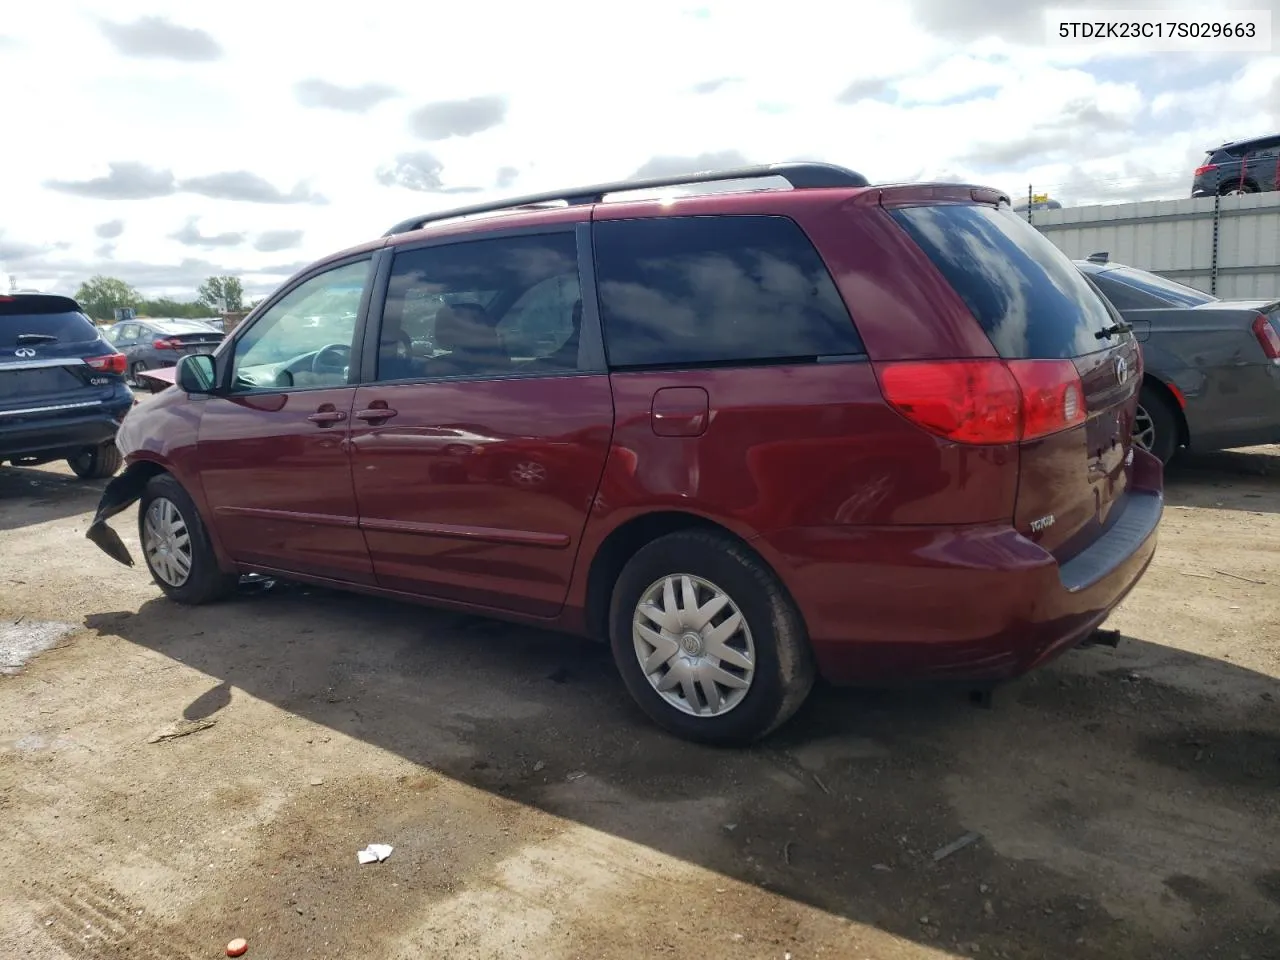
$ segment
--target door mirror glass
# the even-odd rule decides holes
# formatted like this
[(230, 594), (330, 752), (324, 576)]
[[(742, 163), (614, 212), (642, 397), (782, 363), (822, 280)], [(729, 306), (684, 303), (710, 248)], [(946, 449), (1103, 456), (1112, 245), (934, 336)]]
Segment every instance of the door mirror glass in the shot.
[(188, 393), (208, 394), (213, 392), (216, 381), (216, 373), (214, 359), (211, 355), (199, 354), (184, 356), (178, 361), (176, 372), (176, 382), (181, 389)]

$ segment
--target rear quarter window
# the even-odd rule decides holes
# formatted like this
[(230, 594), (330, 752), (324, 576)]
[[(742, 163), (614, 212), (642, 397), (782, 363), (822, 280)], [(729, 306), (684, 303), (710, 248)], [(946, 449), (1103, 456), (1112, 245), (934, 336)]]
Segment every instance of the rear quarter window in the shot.
[(891, 213), (967, 305), (1001, 357), (1008, 359), (1071, 359), (1115, 345), (1098, 335), (1116, 323), (1110, 309), (1081, 275), (1075, 265), (1036, 229), (1006, 208), (958, 204), (899, 208)]
[(773, 216), (692, 216), (598, 222), (593, 229), (598, 288), (609, 363), (613, 367), (676, 366), (813, 360), (818, 357), (862, 354), (863, 348), (848, 312), (820, 256), (798, 225), (788, 218)]

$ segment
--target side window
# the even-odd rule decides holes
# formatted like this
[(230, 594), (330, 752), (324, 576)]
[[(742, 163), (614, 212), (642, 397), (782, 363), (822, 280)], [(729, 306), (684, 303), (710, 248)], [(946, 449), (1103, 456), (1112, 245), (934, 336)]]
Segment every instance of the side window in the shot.
[(127, 324), (119, 329), (118, 338), (118, 342), (125, 343), (131, 343), (137, 340), (139, 328), (137, 324)]
[(118, 343), (120, 340), (120, 333), (119, 329), (115, 327), (111, 327), (106, 330), (104, 334), (105, 338), (112, 344)]
[(498, 333), (515, 363), (534, 361), (555, 362), (563, 358), (566, 369), (577, 369), (578, 364), (576, 335), (581, 323), (581, 292), (576, 270), (543, 280), (525, 292), (504, 315), (497, 325)]
[(395, 255), (379, 336), (377, 380), (393, 380), (450, 377), (483, 377), (577, 369), (581, 309), (579, 305), (576, 240), (571, 232), (545, 234), (465, 242), (404, 251)]
[(864, 350), (847, 310), (822, 260), (803, 231), (789, 218), (774, 216), (702, 216), (607, 221), (596, 223), (594, 244), (604, 332), (610, 366), (619, 367), (812, 360), (816, 357), (859, 354)]
[(1280, 155), (1280, 140), (1273, 140), (1260, 143), (1251, 153), (1251, 159), (1258, 158), (1263, 158), (1274, 160)]
[(242, 392), (346, 385), (360, 301), (370, 273), (370, 259), (337, 267), (301, 282), (259, 317), (235, 343), (232, 367), (232, 391)]

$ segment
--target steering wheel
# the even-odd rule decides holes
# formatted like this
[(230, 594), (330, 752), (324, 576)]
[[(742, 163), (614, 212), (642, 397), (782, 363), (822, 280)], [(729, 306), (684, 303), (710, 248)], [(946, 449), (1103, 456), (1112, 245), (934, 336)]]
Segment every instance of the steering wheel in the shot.
[(311, 372), (318, 375), (329, 373), (340, 373), (345, 371), (349, 363), (351, 352), (350, 345), (335, 343), (326, 345), (318, 350), (312, 357), (311, 364)]

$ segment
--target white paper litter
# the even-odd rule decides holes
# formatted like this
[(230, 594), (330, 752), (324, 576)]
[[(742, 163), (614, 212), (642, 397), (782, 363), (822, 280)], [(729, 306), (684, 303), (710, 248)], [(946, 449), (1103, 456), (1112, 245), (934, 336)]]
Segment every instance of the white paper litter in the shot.
[(359, 864), (364, 864), (384, 861), (390, 856), (393, 850), (392, 846), (384, 844), (370, 844), (364, 849), (357, 852), (357, 856)]

